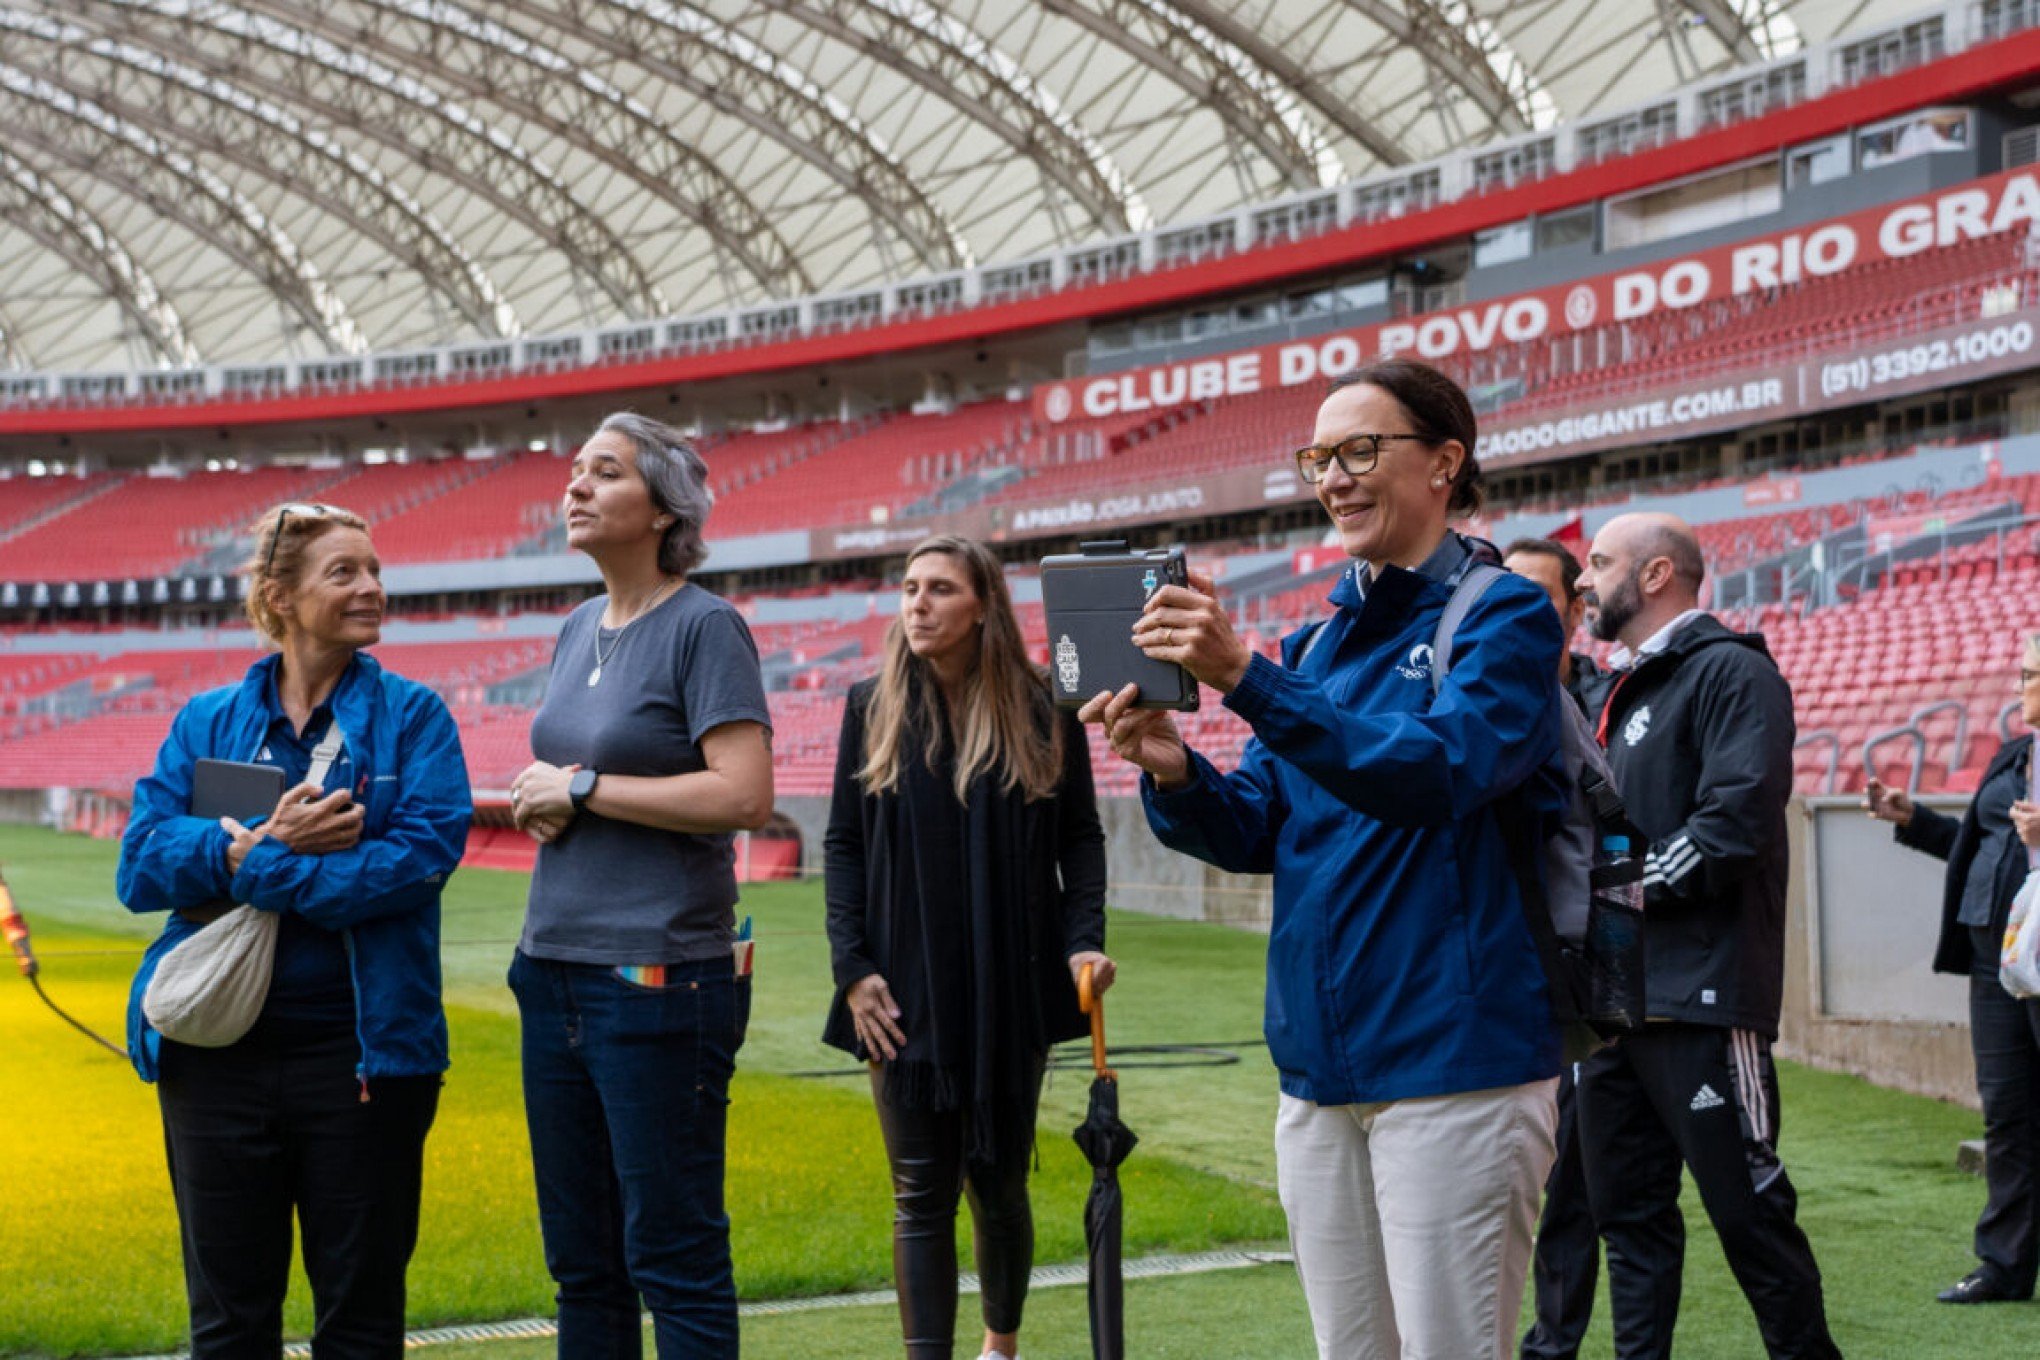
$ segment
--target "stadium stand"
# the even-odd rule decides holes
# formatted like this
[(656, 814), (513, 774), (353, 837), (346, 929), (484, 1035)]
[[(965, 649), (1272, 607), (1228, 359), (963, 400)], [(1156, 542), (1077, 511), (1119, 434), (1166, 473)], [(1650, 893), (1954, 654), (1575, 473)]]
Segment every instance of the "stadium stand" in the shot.
[(130, 475), (111, 488), (0, 542), (0, 578), (21, 581), (75, 580), (83, 563), (103, 579), (163, 576), (204, 556), (223, 540), (232, 542), (264, 508), (282, 501), (313, 499), (334, 474), (269, 466), (246, 471), (201, 472), (169, 477)]
[(1870, 262), (1828, 276), (1707, 304), (1648, 320), (1618, 322), (1569, 336), (1503, 349), (1484, 362), (1460, 366), (1467, 382), (1515, 376), (1524, 382), (1527, 396), (1507, 406), (1513, 415), (1550, 410), (1675, 378), (1682, 382), (1929, 330), (1986, 315), (1986, 306), (2035, 296), (2036, 276), (2027, 256), (2025, 231), (1963, 241), (1943, 250), (1900, 259)]
[(469, 464), (470, 474), (428, 498), (373, 521), (376, 546), (387, 565), (507, 556), (525, 543), (548, 536), (557, 524), (562, 495), (568, 479), (568, 460), (542, 451), (507, 454), (480, 464)]
[(1073, 439), (1099, 451), (1092, 456), (1053, 465), (1040, 456), (1022, 468), (1031, 475), (1009, 483), (990, 498), (994, 503), (1077, 494), (1243, 466), (1280, 466), (1282, 456), (1307, 440), (1311, 417), (1321, 397), (1314, 386), (1217, 399), (1179, 408), (1151, 419), (1091, 422), (1056, 432), (1059, 440)]
[[(1887, 735), (1878, 768), (1908, 778), (1913, 746), (1921, 747), (1920, 788), (1962, 788), (1977, 775), (2013, 690), (2015, 638), (2039, 628), (2040, 531), (2019, 518), (1977, 540), (1904, 557), (1908, 543), (1932, 543), (1967, 514), (1983, 511), (2040, 516), (2040, 474), (2020, 474), (1936, 494), (1921, 490), (1705, 522), (1697, 526), (1716, 577), (1844, 533), (1895, 525), (1876, 546), (1882, 574), (1872, 587), (1831, 608), (1769, 605), (1745, 618), (1764, 632), (1801, 697), (1802, 748), (1798, 781), (1809, 792), (1827, 788), (1828, 744), (1840, 748), (1833, 785), (1838, 792), (1861, 787), (1865, 741), (1909, 727), (1919, 709), (1953, 700), (1961, 707), (1961, 734), (1949, 709), (1930, 714), (1920, 739)], [(234, 680), (256, 653), (246, 645), (162, 650), (127, 648), (101, 658), (77, 651), (0, 656), (0, 750), (6, 753), (0, 787), (37, 787), (92, 769), (99, 787), (114, 789), (142, 773), (166, 716), (199, 689)], [(745, 598), (745, 608), (812, 606), (815, 616), (754, 625), (778, 726), (774, 752), (782, 795), (824, 795), (832, 775), (843, 690), (875, 669), (889, 619), (880, 596), (855, 589), (862, 617), (828, 617), (838, 597), (822, 591)], [(537, 680), (551, 653), (549, 637), (393, 643), (376, 650), (385, 663), (438, 688), (456, 710), (477, 788), (501, 788), (528, 759), (529, 705), (493, 702), (492, 691), (506, 682)], [(1271, 656), (1282, 635), (1323, 614), (1325, 593), (1344, 564), (1334, 553), (1238, 550), (1203, 559), (1217, 571), (1250, 645)], [(1190, 739), (1221, 761), (1237, 758), (1246, 730), (1210, 692), (1202, 709), (1183, 720)], [(1031, 654), (1045, 660), (1048, 642), (1038, 601), (1017, 606)], [(1116, 793), (1133, 788), (1129, 771), (1095, 751), (1101, 788)], [(521, 470), (557, 472), (558, 462), (538, 455)]]
[[(375, 439), (413, 453), (368, 466), (338, 437), (278, 441), (291, 465), (199, 472), (207, 456), (144, 423), (126, 426), (168, 449), (66, 456), (67, 476), (0, 476), (0, 586), (224, 575), (245, 555), (248, 521), (281, 499), (331, 500), (367, 515), (386, 564), (418, 569), (502, 561), (502, 588), (419, 589), (398, 614), (462, 629), (491, 614), (558, 611), (576, 594), (556, 513), (568, 471), (553, 413), (516, 397), (467, 425), (460, 401), (434, 411), (431, 392), (525, 375), (611, 375), (657, 355), (768, 354), (782, 345), (1045, 301), (1043, 329), (1070, 323), (1049, 348), (993, 357), (965, 323), (866, 379), (819, 356), (758, 376), (738, 362), (686, 391), (652, 373), (630, 394), (697, 423), (716, 498), (711, 539), (740, 546), (723, 587), (751, 614), (775, 713), (781, 794), (826, 794), (843, 689), (876, 666), (889, 611), (873, 575), (910, 534), (953, 513), (1071, 500), (1252, 467), (1279, 473), (1309, 432), (1316, 381), (1059, 424), (1035, 414), (1027, 382), (1224, 353), (1226, 328), (1249, 313), (1291, 340), (1341, 326), (1441, 318), (1481, 300), (1670, 258), (1690, 231), (1727, 250), (1739, 235), (1804, 227), (1831, 212), (1795, 174), (1794, 149), (1836, 139), (1864, 204), (2000, 174), (1979, 122), (1960, 155), (1880, 178), (1863, 109), (1939, 111), (1962, 54), (1974, 68), (2002, 35), (1963, 28), (1909, 55), (1918, 88), (1876, 83), (1892, 59), (1864, 60), (1844, 38), (1800, 54), (1802, 81), (1753, 114), (1712, 86), (1682, 88), (1677, 126), (1656, 140), (1605, 146), (1585, 121), (1562, 124), (1550, 149), (1455, 147), (1430, 189), (1395, 198), (1370, 176), (1315, 202), (1305, 194), (1131, 237), (1084, 242), (1031, 263), (972, 266), (956, 284), (889, 275), (865, 297), (815, 297), (478, 347), (132, 373), (8, 375), (0, 408), (74, 413), (217, 403), (236, 419), (267, 402), (400, 392), (434, 432)], [(1903, 485), (1763, 508), (1712, 500), (1698, 527), (1715, 581), (1734, 579), (1733, 612), (1764, 630), (1801, 695), (1801, 788), (1860, 786), (1865, 756), (1932, 789), (1972, 783), (2010, 696), (2012, 637), (2040, 621), (2023, 603), (2039, 580), (2040, 473), (2025, 467), (1975, 483)], [(1948, 209), (1933, 248), (1864, 258), (1837, 273), (1451, 355), (1441, 362), (1477, 392), (1485, 422), (1558, 415), (1998, 317), (2031, 319), (2040, 295), (2032, 223), (2016, 216), (1984, 229)], [(232, 601), (185, 597), (165, 634), (147, 606), (116, 617), (15, 604), (0, 636), (0, 788), (119, 787), (145, 764), (167, 716), (195, 690), (237, 676), (253, 649), (195, 629), (230, 623)], [(1675, 207), (1621, 251), (1597, 234), (1548, 258), (1482, 260), (1492, 240), (1466, 225), (1518, 202), (1535, 257), (1547, 216), (1589, 206), (1606, 230), (1639, 192), (1696, 183), (1659, 152), (1693, 153), (1693, 175), (1721, 168), (1701, 154), (1715, 130), (1751, 115), (1776, 132), (1779, 207), (1709, 199), (1684, 221)], [(500, 789), (528, 757), (528, 715), (551, 647), (549, 634), (392, 642), (380, 655), (443, 692), (456, 712), (478, 788)], [(1271, 655), (1284, 633), (1319, 615), (1339, 561), (1318, 556), (1309, 501), (1288, 493), (1218, 529), (1243, 536), (1219, 557), (1223, 587), (1251, 646)], [(1594, 515), (1639, 487), (1730, 496), (1757, 466), (1797, 472), (1799, 454), (1760, 455), (1730, 432), (1690, 447), (1656, 483), (1592, 468), (1569, 495), (1497, 508), (1496, 533), (1552, 513)], [(817, 571), (795, 556), (745, 556), (746, 542), (840, 527), (877, 530), (870, 559)], [(1398, 245), (1385, 255), (1346, 245), (1266, 286), (1253, 269), (1366, 221)], [(1246, 731), (1211, 695), (1185, 729), (1222, 763), (1236, 756)], [(1845, 438), (1890, 445), (1922, 423), (1894, 403), (1854, 410)], [(1860, 110), (1833, 105), (1809, 123), (1789, 111), (1864, 80)], [(961, 404), (922, 415), (899, 410), (903, 393), (955, 390)], [(44, 633), (75, 628), (53, 652), (8, 652), (15, 630)], [(521, 863), (515, 840), (478, 828), (475, 857)], [(1030, 653), (1048, 654), (1039, 604), (1021, 603)], [(2008, 433), (2034, 424), (2002, 391), (1991, 417)], [(1164, 336), (1113, 352), (1096, 339), (1109, 327)], [(1317, 303), (1346, 291), (1369, 298), (1356, 320)], [(1808, 441), (1806, 467), (1843, 461), (1838, 442)], [(1099, 758), (1101, 785), (1125, 793), (1130, 773)], [(1994, 90), (2017, 93), (2035, 72), (2013, 63)], [(1913, 383), (1902, 399), (1947, 406), (1951, 394)], [(1200, 267), (1216, 260), (1235, 283), (1199, 286)], [(1638, 439), (1639, 463), (1666, 446)]]
[[(839, 438), (809, 442), (805, 454), (784, 459), (776, 470), (789, 471), (826, 450), (826, 483), (816, 488), (774, 477), (760, 467), (718, 500), (712, 519), (719, 533), (736, 534), (881, 521), (914, 502), (935, 497), (951, 479), (994, 458), (1027, 436), (1030, 428), (1023, 408), (1000, 401), (974, 404), (946, 414), (906, 414), (844, 428)], [(719, 468), (722, 462), (711, 452), (711, 466)]]
[[(1783, 612), (1761, 619), (1760, 626), (1796, 692), (1802, 735), (1830, 730), (1842, 748), (1837, 792), (1855, 792), (1866, 778), (1864, 745), (1882, 734), (1894, 734), (1873, 753), (1880, 776), (1907, 784), (1913, 750), (1899, 748), (1897, 732), (1913, 725), (1922, 708), (1953, 703), (1927, 723), (1916, 745), (1922, 765), (1919, 788), (1970, 790), (1994, 748), (2007, 705), (2016, 701), (2018, 656), (2022, 639), (2040, 630), (2040, 563), (2030, 553), (2002, 575), (1969, 564), (1953, 569), (1945, 580), (1910, 580), (1799, 619)], [(1802, 757), (1801, 788), (1808, 788), (1816, 774)]]
[(23, 703), (73, 681), (92, 660), (90, 654), (76, 653), (9, 655), (0, 652), (0, 714), (19, 711)]
[(0, 542), (23, 532), (45, 517), (60, 513), (117, 485), (121, 474), (98, 473), (83, 477), (58, 475), (37, 477), (19, 476), (0, 479)]

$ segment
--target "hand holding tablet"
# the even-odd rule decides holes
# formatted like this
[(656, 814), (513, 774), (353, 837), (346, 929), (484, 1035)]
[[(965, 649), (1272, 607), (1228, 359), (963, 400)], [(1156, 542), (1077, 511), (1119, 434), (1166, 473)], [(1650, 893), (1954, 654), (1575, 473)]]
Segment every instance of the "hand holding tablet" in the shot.
[(1192, 712), (1199, 707), (1198, 680), (1172, 658), (1156, 655), (1169, 649), (1160, 643), (1145, 647), (1135, 636), (1151, 600), (1170, 587), (1187, 587), (1191, 579), (1182, 549), (1132, 550), (1122, 539), (1083, 543), (1080, 553), (1046, 557), (1042, 562), (1042, 589), (1048, 627), (1051, 685), (1058, 705), (1077, 708), (1102, 691), (1116, 692), (1131, 684), (1139, 686), (1138, 707)]

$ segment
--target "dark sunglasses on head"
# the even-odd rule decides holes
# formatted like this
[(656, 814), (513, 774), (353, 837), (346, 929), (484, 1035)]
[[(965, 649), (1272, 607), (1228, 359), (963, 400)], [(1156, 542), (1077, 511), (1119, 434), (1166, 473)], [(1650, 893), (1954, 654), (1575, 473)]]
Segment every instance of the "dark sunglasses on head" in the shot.
[(323, 519), (346, 513), (336, 507), (320, 503), (289, 503), (280, 507), (276, 524), (264, 558), (263, 575), (267, 576), (272, 569), (277, 550), (287, 524), (293, 518), (304, 520)]

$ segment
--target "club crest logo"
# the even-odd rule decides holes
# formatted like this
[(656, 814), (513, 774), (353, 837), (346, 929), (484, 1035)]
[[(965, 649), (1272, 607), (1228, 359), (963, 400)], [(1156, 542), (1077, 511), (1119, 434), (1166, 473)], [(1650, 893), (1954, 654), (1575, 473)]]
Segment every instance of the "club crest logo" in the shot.
[(1625, 726), (1623, 732), (1623, 738), (1627, 746), (1634, 747), (1642, 741), (1649, 730), (1651, 715), (1650, 708), (1646, 705), (1638, 708), (1633, 714)]
[(1075, 693), (1080, 681), (1080, 663), (1077, 647), (1066, 633), (1060, 639), (1055, 650), (1056, 667), (1058, 680), (1065, 692)]
[(1592, 325), (1596, 317), (1598, 307), (1596, 295), (1591, 287), (1581, 284), (1572, 289), (1565, 300), (1564, 311), (1567, 322), (1575, 329), (1582, 329)]
[(1428, 644), (1420, 644), (1412, 648), (1405, 661), (1396, 667), (1397, 673), (1406, 679), (1427, 680), (1432, 677), (1434, 661), (1434, 648)]
[(1159, 584), (1158, 574), (1154, 568), (1150, 567), (1145, 571), (1141, 582), (1144, 594), (1144, 598), (1155, 593)]

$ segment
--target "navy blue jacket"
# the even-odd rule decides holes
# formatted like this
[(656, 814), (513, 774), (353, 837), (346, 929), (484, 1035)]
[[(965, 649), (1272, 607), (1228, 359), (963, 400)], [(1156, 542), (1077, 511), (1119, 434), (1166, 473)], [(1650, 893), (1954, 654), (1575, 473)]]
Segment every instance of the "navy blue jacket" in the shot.
[(1285, 639), (1282, 666), (1257, 656), (1226, 703), (1254, 729), (1237, 773), (1223, 776), (1193, 752), (1193, 783), (1166, 794), (1142, 781), (1150, 825), (1165, 844), (1229, 871), (1274, 874), (1274, 908), (1268, 954), (1265, 1032), (1284, 1093), (1320, 1104), (1366, 1103), (1468, 1092), (1554, 1077), (1562, 1061), (1549, 996), (1497, 817), (1497, 801), (1516, 794), (1534, 818), (1556, 817), (1565, 787), (1560, 758), (1559, 623), (1541, 587), (1507, 574), (1490, 586), (1457, 631), (1444, 687), (1433, 702), (1430, 647), (1444, 606), (1467, 559), (1463, 539), (1458, 552), (1440, 551), (1418, 572), (1389, 567), (1360, 595), (1350, 572), (1331, 593), (1336, 611), (1298, 670), (1306, 632)]
[(353, 797), (364, 806), (364, 830), (355, 848), (326, 855), (298, 855), (274, 838), (258, 841), (235, 874), (227, 870), (228, 835), (215, 821), (188, 815), (196, 759), (252, 760), (263, 744), (278, 656), (259, 659), (240, 683), (195, 696), (178, 714), (151, 773), (136, 785), (132, 818), (123, 839), (117, 881), (119, 898), (132, 912), (170, 911), (164, 931), (147, 950), (131, 991), (128, 1016), (129, 1051), (143, 1080), (155, 1080), (161, 1040), (142, 1016), (141, 1001), (162, 954), (200, 928), (175, 910), (230, 901), (268, 911), (293, 911), (319, 927), (345, 933), (352, 973), (363, 1078), (441, 1073), (448, 1065), (439, 955), (440, 895), (462, 854), (473, 805), (456, 727), (442, 701), (429, 688), (386, 671), (362, 652), (348, 665), (330, 701), (358, 778)]

